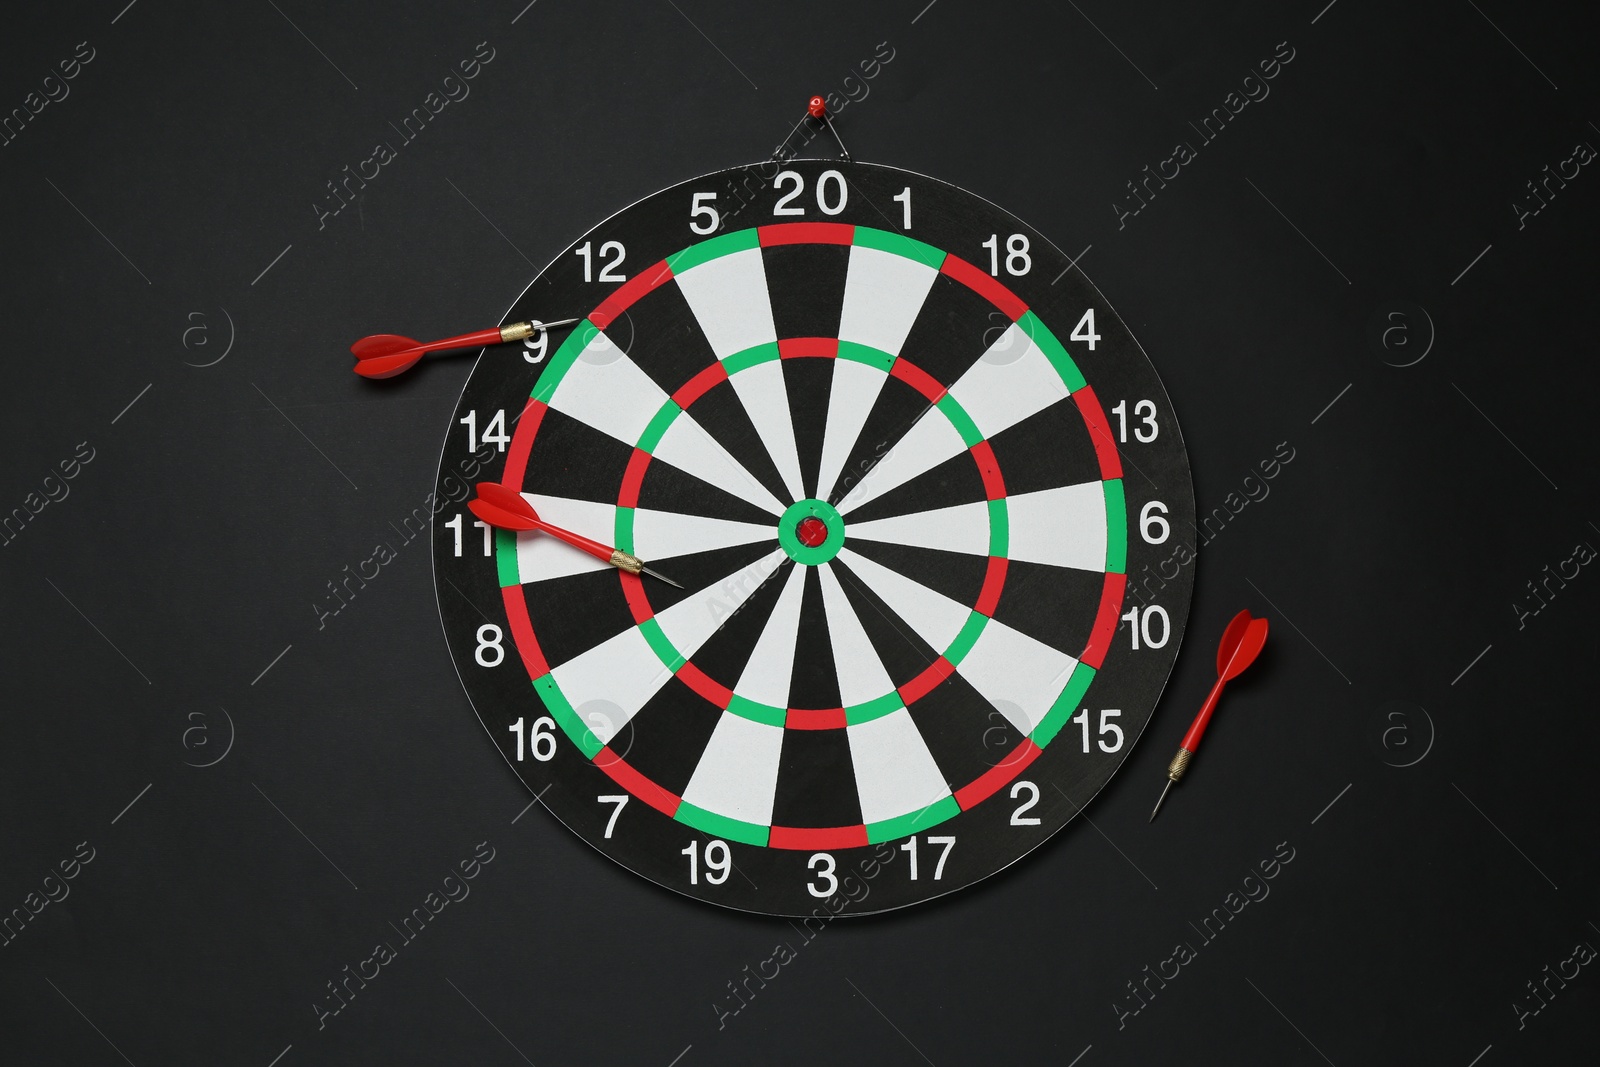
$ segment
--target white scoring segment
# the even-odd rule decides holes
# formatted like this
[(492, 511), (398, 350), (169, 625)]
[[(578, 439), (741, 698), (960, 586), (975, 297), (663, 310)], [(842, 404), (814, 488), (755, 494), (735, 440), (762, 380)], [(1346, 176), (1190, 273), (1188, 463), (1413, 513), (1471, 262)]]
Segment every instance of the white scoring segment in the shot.
[(950, 789), (906, 708), (900, 708), (890, 714), (846, 728), (850, 747), (858, 795), (864, 823), (873, 823), (918, 812), (950, 795)]
[(897, 487), (966, 450), (967, 446), (958, 431), (937, 408), (929, 407), (912, 427), (837, 505), (839, 511), (843, 514)]
[(757, 247), (710, 259), (674, 277), (676, 282), (719, 360), (740, 351), (777, 340), (761, 250)]
[[(957, 671), (1022, 733), (1030, 733), (1049, 711), (1078, 661), (992, 618), (987, 621), (974, 646), (957, 665)], [(912, 629), (937, 651), (943, 653), (971, 615), (971, 610), (944, 595), (845, 548), (838, 557), (874, 591)]]
[(668, 397), (665, 392), (610, 340), (604, 332), (596, 331), (559, 382), (549, 401), (549, 406), (630, 446), (635, 445)]
[(785, 729), (723, 712), (684, 792), (683, 799), (693, 805), (726, 817), (760, 825), (770, 825)]
[(676, 556), (716, 550), (775, 538), (775, 528), (771, 525), (640, 508), (634, 512), (634, 553), (647, 561), (658, 561)]
[[(632, 447), (637, 445), (649, 424), (670, 397), (602, 332), (596, 332), (564, 375), (550, 398), (549, 406)], [(781, 514), (783, 506), (687, 413), (680, 413), (672, 422), (652, 453), (685, 472), (772, 513)]]
[(772, 552), (737, 572), (696, 591), (655, 616), (663, 632), (682, 656), (691, 657), (749, 597), (768, 575), (782, 563), (786, 556), (781, 548), (775, 548)]
[(748, 368), (732, 376), (730, 382), (751, 420), (782, 479), (792, 501), (804, 497), (799, 460), (787, 388), (780, 361), (768, 361)]
[(970, 416), (985, 438), (990, 438), (1024, 419), (1069, 396), (1069, 390), (1046, 355), (1020, 327), (1013, 323), (948, 391)]
[(736, 692), (747, 699), (773, 707), (787, 708), (799, 625), (806, 568), (797, 565), (791, 568), (777, 602), (735, 687)]
[(840, 583), (830, 562), (818, 568), (825, 611), (842, 704), (847, 707), (878, 698), (894, 690), (895, 686), (874, 649)]
[[(567, 699), (602, 743), (608, 743), (673, 674), (656, 654), (638, 626), (630, 627), (554, 668), (551, 673)], [(654, 617), (681, 657), (692, 657), (699, 648), (760, 584), (760, 580), (785, 557), (780, 549), (751, 565), (754, 580), (744, 582), (716, 580)], [(597, 702), (598, 714), (592, 717), (588, 714), (590, 702)]]
[(730, 494), (774, 515), (781, 515), (785, 506), (744, 468), (733, 456), (686, 412), (674, 419), (652, 451), (654, 456)]
[(843, 467), (877, 399), (887, 375), (876, 368), (848, 359), (835, 359), (819, 469), (818, 497), (832, 500), (838, 489)]
[(990, 525), (988, 501), (977, 501), (964, 504), (849, 524), (848, 535), (851, 539), (860, 539), (985, 556), (989, 554), (990, 540)]
[(957, 666), (957, 671), (1022, 733), (1028, 734), (1042, 721), (1067, 683), (1077, 663), (1077, 659), (1058, 651), (992, 618), (985, 626), (973, 647)]
[[(516, 552), (519, 581), (524, 584), (609, 568), (610, 564), (594, 557), (547, 534), (534, 531), (524, 531), (516, 534)], [(612, 505), (568, 498), (522, 493), (523, 498), (529, 502), (543, 520), (608, 544), (614, 529), (616, 507)], [(463, 537), (465, 551), (471, 553), (471, 538)]]
[(1006, 501), (1009, 529), (1008, 558), (1034, 563), (1100, 572), (1105, 571), (1107, 544), (1106, 508), (1103, 483), (1095, 481), (1008, 497)]
[(916, 633), (936, 651), (942, 653), (956, 637), (971, 615), (971, 609), (895, 571), (885, 567), (853, 551), (848, 546), (841, 549), (838, 558), (875, 593)]
[(938, 274), (937, 270), (921, 262), (870, 247), (852, 245), (850, 255), (838, 336), (841, 341), (855, 342), (898, 355)]

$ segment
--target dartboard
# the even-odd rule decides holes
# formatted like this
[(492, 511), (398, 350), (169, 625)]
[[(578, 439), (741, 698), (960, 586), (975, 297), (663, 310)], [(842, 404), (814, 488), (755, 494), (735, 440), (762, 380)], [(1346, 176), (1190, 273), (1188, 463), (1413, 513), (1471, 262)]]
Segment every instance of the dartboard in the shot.
[[(779, 915), (877, 912), (942, 895), (1006, 868), (1074, 818), (1127, 756), (1153, 711), (1183, 636), (1194, 569), (1181, 535), (1194, 519), (1184, 443), (1164, 389), (1142, 349), (1087, 277), (1040, 234), (993, 204), (949, 184), (890, 167), (809, 159), (734, 168), (665, 189), (612, 216), (559, 255), (516, 300), (505, 321), (581, 319), (480, 355), (448, 428), (437, 486), (435, 577), (448, 645), (480, 721), (533, 795), (571, 830), (625, 867), (678, 892), (737, 909)], [(639, 558), (671, 582), (617, 568), (544, 533), (491, 529), (459, 504), (472, 481), (494, 481), (522, 495), (544, 520)]]

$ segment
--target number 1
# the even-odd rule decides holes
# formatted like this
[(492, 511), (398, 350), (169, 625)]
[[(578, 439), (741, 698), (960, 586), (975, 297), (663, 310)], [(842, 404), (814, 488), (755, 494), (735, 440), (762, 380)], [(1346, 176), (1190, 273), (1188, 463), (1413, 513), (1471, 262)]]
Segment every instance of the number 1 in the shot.
[(893, 201), (903, 203), (903, 229), (909, 230), (912, 224), (911, 219), (911, 191), (908, 185), (897, 195), (892, 198)]

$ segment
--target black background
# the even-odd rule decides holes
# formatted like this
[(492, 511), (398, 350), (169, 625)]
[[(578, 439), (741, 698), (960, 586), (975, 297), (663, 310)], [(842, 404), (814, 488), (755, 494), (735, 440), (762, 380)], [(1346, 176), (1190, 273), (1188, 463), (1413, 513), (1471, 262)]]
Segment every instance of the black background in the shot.
[[(501, 2), (416, 8), (110, 3), (9, 15), (0, 43), (0, 112), (9, 113), (86, 39), (95, 58), (0, 151), (6, 281), (2, 515), (62, 492), (0, 547), (4, 697), (0, 912), (22, 907), (84, 840), (95, 858), (0, 951), (4, 1060), (31, 1063), (727, 1063), (1570, 1062), (1592, 1056), (1597, 1009), (1593, 965), (1535, 1001), (1526, 985), (1600, 937), (1591, 795), (1595, 579), (1585, 567), (1538, 610), (1525, 585), (1600, 537), (1590, 483), (1595, 179), (1586, 167), (1518, 226), (1526, 182), (1599, 140), (1591, 36), (1577, 13), (1502, 3), (1223, 5), (806, 4)], [(998, 202), (1076, 254), (1154, 359), (1184, 425), (1202, 513), (1220, 505), (1284, 441), (1296, 457), (1203, 549), (1189, 640), (1153, 727), (1088, 815), (998, 880), (887, 918), (835, 923), (816, 935), (684, 900), (619, 870), (536, 809), (475, 724), (440, 637), (427, 550), (419, 539), (319, 630), (314, 603), (425, 497), (467, 362), (438, 363), (383, 389), (349, 374), (348, 342), (380, 329), (429, 338), (491, 323), (553, 253), (607, 214), (659, 187), (770, 152), (812, 92), (854, 93), (838, 123), (857, 156), (942, 177)], [(1154, 825), (1144, 822), (1168, 759), (1210, 677), (1214, 636), (1241, 605), (1273, 618), (1269, 652), (1229, 696), (1195, 768)], [(319, 228), (314, 204), (483, 40), (496, 57), (343, 211)], [(483, 840), (496, 858), (323, 1029), (314, 1004)], [(1212, 144), (1191, 129), (1285, 40), (1295, 56)], [(1193, 928), (1283, 841), (1295, 857), (1209, 944)], [(1182, 139), (1197, 157), (1120, 229), (1115, 204)], [(1198, 952), (1136, 1015), (1128, 987), (1182, 940)], [(758, 970), (782, 941), (798, 951), (737, 1013), (727, 984)], [(69, 483), (46, 479), (83, 441), (95, 456)], [(885, 40), (895, 56), (868, 81), (857, 66)], [(1370, 326), (1408, 302), (1386, 349)]]

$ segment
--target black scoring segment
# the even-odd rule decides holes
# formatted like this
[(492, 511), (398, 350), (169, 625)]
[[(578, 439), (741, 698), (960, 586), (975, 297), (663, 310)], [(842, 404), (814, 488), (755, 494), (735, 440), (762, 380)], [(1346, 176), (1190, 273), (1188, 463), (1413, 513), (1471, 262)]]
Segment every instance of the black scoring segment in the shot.
[(762, 252), (776, 335), (780, 339), (808, 337), (834, 338), (838, 337), (850, 251), (849, 245), (796, 244), (765, 247)]
[(946, 781), (955, 790), (972, 782), (1006, 758), (1024, 738), (1003, 713), (992, 705), (960, 675), (959, 670), (909, 707), (911, 717)]
[[(1076, 403), (1069, 398), (1057, 402), (988, 439), (1004, 479), (1007, 495), (1012, 496), (1100, 480), (1100, 468), (1089, 432)], [(1116, 430), (1115, 416), (1107, 412), (1114, 434)]]
[(619, 572), (609, 565), (601, 569), (525, 584), (523, 588), (530, 620), (548, 664), (554, 668), (635, 625), (620, 586)]
[(989, 557), (985, 556), (873, 541), (847, 537), (846, 546), (872, 561), (897, 572), (969, 608), (977, 603), (987, 571)]
[(731, 603), (748, 592), (747, 597), (719, 621), (719, 628), (691, 658), (696, 666), (715, 681), (731, 689), (736, 686), (754, 649), (770, 619), (780, 594), (795, 564), (787, 560), (773, 571), (750, 567), (736, 572), (718, 586), (723, 603)]
[(911, 514), (986, 500), (987, 494), (979, 469), (970, 452), (964, 451), (849, 513), (848, 520), (852, 524), (882, 518)]
[(772, 818), (774, 825), (798, 827), (824, 827), (860, 825), (862, 817), (848, 736), (845, 729), (804, 730), (790, 728), (784, 732)]
[(963, 283), (941, 273), (935, 280), (899, 354), (949, 388), (1013, 324), (1011, 319)]
[(1074, 657), (1081, 655), (1089, 639), (1104, 586), (1103, 573), (1010, 560), (1007, 565), (1006, 579), (993, 618), (1053, 648)]
[(746, 408), (737, 393), (732, 381), (728, 380), (714, 387), (694, 402), (689, 410), (696, 421), (744, 467), (746, 471), (778, 499), (788, 504), (790, 495)]
[[(723, 712), (675, 677), (671, 677), (617, 733), (607, 747), (663, 788), (682, 796)], [(585, 708), (578, 708), (579, 717), (585, 717)]]
[(895, 687), (900, 687), (918, 675), (935, 661), (943, 650), (934, 649), (921, 637), (852, 571), (841, 560), (829, 563), (862, 627)]
[(838, 708), (842, 704), (819, 576), (815, 568), (808, 568), (805, 579), (790, 690), (790, 707), (816, 709)]
[(530, 454), (521, 490), (525, 492), (614, 504), (618, 498), (623, 475), (633, 451), (631, 447), (555, 409), (547, 409), (543, 414)]
[(818, 495), (817, 484), (833, 380), (835, 360), (823, 358), (795, 358), (781, 361), (789, 399), (804, 493), (810, 498)]
[(631, 359), (667, 393), (672, 394), (693, 377), (717, 362), (716, 355), (677, 284), (670, 283), (658, 286), (619, 315), (605, 330), (606, 336), (627, 353)]
[(928, 398), (903, 381), (891, 377), (886, 380), (843, 467), (839, 480), (828, 497), (829, 501), (836, 504), (890, 452), (921, 417), (944, 417), (932, 410)]

